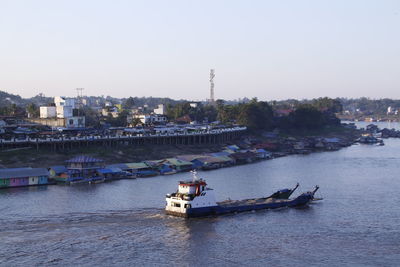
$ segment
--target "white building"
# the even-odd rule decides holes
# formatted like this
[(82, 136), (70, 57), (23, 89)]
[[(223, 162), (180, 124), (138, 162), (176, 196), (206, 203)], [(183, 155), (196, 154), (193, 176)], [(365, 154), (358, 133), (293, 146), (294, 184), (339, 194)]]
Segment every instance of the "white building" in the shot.
[(154, 113), (160, 115), (165, 115), (166, 113), (166, 109), (164, 104), (160, 104), (159, 103), (158, 108), (154, 109)]
[(119, 114), (119, 111), (117, 107), (105, 107), (107, 108), (103, 108), (101, 111), (102, 116), (105, 116), (106, 117), (110, 115), (114, 118), (117, 118)]
[(144, 124), (161, 123), (166, 123), (167, 121), (167, 120), (166, 116), (156, 114), (152, 114), (148, 115), (143, 114), (137, 115), (139, 114), (136, 114), (132, 116), (132, 119), (136, 119), (136, 118), (140, 119), (140, 121)]
[(41, 106), (40, 109), (40, 118), (55, 118), (57, 114), (56, 111), (56, 107), (54, 106)]
[(56, 106), (69, 106), (73, 108), (75, 108), (75, 99), (73, 98), (68, 98), (60, 96), (56, 96), (54, 99), (54, 102)]
[(189, 104), (191, 106), (189, 107), (196, 108), (198, 107), (198, 103), (197, 102), (193, 102)]
[(40, 119), (32, 119), (33, 122), (54, 127), (59, 127), (76, 128), (85, 127), (85, 116), (75, 116), (73, 111), (76, 106), (75, 99), (71, 98), (67, 98), (58, 96), (54, 98), (55, 106), (48, 106), (40, 107)]
[(73, 107), (71, 106), (57, 106), (56, 108), (57, 118), (68, 118), (73, 116)]

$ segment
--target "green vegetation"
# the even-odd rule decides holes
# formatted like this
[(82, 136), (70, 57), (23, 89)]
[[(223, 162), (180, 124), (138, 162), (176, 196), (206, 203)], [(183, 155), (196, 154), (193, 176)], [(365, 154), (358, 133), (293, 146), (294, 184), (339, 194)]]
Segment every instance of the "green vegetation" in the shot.
[[(225, 124), (238, 124), (246, 126), (252, 131), (263, 130), (270, 130), (277, 128), (286, 130), (295, 129), (320, 129), (327, 126), (339, 125), (340, 121), (336, 118), (335, 114), (341, 111), (342, 107), (339, 101), (335, 99), (325, 98), (314, 99), (305, 103), (297, 101), (288, 103), (280, 102), (274, 102), (270, 103), (263, 101), (259, 101), (255, 98), (245, 103), (231, 104), (227, 104), (222, 100), (217, 100), (215, 105), (206, 105), (198, 104), (197, 107), (192, 107), (189, 102), (185, 102), (174, 105), (169, 105), (167, 111), (169, 119), (175, 120), (183, 116), (187, 115), (193, 120), (201, 121), (205, 120), (212, 121), (216, 119)], [(280, 116), (275, 114), (281, 107), (290, 108), (290, 112), (285, 116)]]

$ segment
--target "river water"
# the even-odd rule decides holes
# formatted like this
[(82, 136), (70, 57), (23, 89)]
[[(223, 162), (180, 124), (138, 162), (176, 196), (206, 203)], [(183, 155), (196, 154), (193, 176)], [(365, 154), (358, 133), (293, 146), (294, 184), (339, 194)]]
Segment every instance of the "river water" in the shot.
[(164, 215), (165, 194), (175, 191), (179, 180), (189, 178), (187, 174), (119, 181), (96, 185), (35, 187), (0, 190), (0, 266), (40, 265), (125, 266), (139, 265), (150, 266), (194, 266), (201, 265), (224, 266), (309, 266), (398, 266), (400, 259), (400, 207), (399, 203), (400, 177), (400, 139), (387, 139), (384, 146), (355, 145), (338, 151), (291, 156), (252, 164), (199, 173), (216, 192), (218, 200), (267, 196), (279, 188), (292, 187), (299, 181), (301, 186), (296, 193), (312, 189), (316, 184), (320, 185), (320, 194), (324, 200), (307, 208), (252, 212), (196, 219), (183, 219)]

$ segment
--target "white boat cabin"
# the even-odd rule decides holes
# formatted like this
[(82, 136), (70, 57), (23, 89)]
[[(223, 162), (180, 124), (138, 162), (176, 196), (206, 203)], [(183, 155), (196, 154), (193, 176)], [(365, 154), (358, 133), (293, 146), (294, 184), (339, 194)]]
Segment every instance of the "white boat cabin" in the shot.
[(177, 192), (166, 196), (166, 209), (167, 213), (178, 215), (182, 215), (186, 214), (189, 209), (194, 209), (201, 208), (212, 207), (217, 205), (215, 198), (213, 189), (207, 187), (207, 185), (205, 181), (201, 179), (190, 181), (180, 181)]

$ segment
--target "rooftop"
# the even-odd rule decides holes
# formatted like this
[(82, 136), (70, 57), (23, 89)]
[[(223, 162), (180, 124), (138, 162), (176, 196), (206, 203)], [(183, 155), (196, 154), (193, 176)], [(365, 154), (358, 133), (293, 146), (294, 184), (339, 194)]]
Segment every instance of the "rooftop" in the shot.
[(98, 159), (88, 156), (77, 156), (71, 159), (66, 161), (66, 163), (96, 163), (103, 162), (103, 160)]
[(33, 168), (28, 167), (24, 168), (14, 168), (0, 169), (0, 178), (21, 178), (39, 176), (48, 176), (49, 174), (46, 168)]

